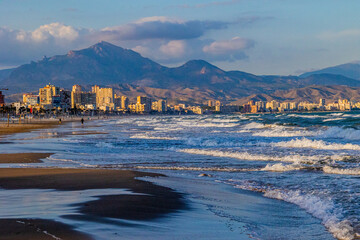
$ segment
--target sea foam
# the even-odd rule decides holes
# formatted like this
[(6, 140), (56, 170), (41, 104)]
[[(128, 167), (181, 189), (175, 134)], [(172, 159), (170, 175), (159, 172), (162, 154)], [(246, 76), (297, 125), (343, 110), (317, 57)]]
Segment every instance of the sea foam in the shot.
[(360, 175), (360, 168), (345, 169), (330, 167), (332, 166), (324, 166), (323, 168), (323, 172), (325, 173), (332, 174), (349, 175)]
[(275, 164), (268, 164), (263, 168), (260, 170), (265, 171), (282, 172), (298, 170), (303, 169), (303, 167), (299, 164), (289, 164), (285, 165), (281, 163), (277, 163)]
[(360, 145), (350, 144), (351, 143), (344, 144), (332, 143), (328, 143), (322, 140), (311, 140), (306, 138), (303, 138), (299, 139), (295, 139), (288, 141), (284, 141), (276, 143), (271, 144), (276, 147), (295, 148), (311, 148), (315, 149), (334, 150), (360, 150)]
[[(297, 155), (277, 156), (273, 156), (258, 154), (251, 154), (247, 152), (237, 152), (225, 151), (215, 150), (195, 149), (182, 149), (177, 151), (191, 154), (204, 155), (218, 157), (224, 157), (253, 161), (276, 161), (296, 163), (306, 162), (315, 162), (319, 160), (319, 156), (305, 156)], [(322, 159), (324, 158), (322, 155)]]

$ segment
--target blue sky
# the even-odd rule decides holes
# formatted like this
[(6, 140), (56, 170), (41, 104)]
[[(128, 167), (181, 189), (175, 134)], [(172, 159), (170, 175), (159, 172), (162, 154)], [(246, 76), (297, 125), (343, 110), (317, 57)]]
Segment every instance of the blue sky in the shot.
[(103, 40), (137, 51), (143, 55), (168, 66), (177, 66), (191, 59), (204, 59), (226, 70), (239, 70), (259, 74), (298, 74), (304, 71), (360, 60), (360, 13), (360, 0), (318, 0), (314, 1), (306, 0), (200, 0), (196, 1), (160, 0), (156, 1), (146, 0), (129, 1), (111, 0), (0, 0), (0, 68), (19, 65), (34, 60), (40, 59), (45, 55), (65, 54), (68, 50), (84, 48)]

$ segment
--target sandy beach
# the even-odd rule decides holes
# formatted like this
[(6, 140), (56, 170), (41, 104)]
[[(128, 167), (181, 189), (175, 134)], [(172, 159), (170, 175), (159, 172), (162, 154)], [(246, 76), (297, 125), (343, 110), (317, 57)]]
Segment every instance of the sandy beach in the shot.
[(22, 163), (41, 163), (42, 161), (40, 159), (46, 158), (52, 155), (52, 153), (15, 153), (11, 154), (0, 154), (0, 164)]
[[(82, 203), (77, 205), (77, 212), (63, 217), (72, 219), (100, 222), (105, 218), (112, 218), (132, 220), (149, 220), (161, 217), (173, 212), (187, 208), (182, 195), (168, 188), (159, 186), (148, 182), (135, 179), (137, 177), (143, 177), (147, 176), (152, 177), (161, 176), (157, 174), (130, 171), (116, 170), (67, 169), (48, 169), (19, 168), (15, 169), (0, 169), (0, 187), (4, 189), (53, 189), (61, 191), (70, 191), (92, 189), (107, 189), (111, 188), (126, 189), (138, 194), (134, 195), (130, 194), (99, 196), (97, 200)], [(86, 237), (82, 238), (76, 236), (83, 236), (74, 230), (69, 226), (49, 220), (33, 219), (29, 220), (19, 219), (3, 219), (0, 229), (0, 239), (25, 239), (29, 239), (34, 233), (35, 226), (40, 226), (39, 228), (49, 233), (62, 239), (87, 239)], [(19, 222), (26, 222), (18, 229)], [(22, 237), (18, 238), (14, 238), (17, 234)], [(38, 238), (34, 234), (34, 240)], [(36, 234), (41, 234), (41, 232), (37, 231)]]

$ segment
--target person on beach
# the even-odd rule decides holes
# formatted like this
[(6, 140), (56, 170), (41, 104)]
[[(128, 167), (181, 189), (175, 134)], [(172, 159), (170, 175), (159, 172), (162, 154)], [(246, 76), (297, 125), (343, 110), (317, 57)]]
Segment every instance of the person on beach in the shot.
[(81, 119), (81, 123), (83, 126), (84, 122), (84, 119), (82, 117)]

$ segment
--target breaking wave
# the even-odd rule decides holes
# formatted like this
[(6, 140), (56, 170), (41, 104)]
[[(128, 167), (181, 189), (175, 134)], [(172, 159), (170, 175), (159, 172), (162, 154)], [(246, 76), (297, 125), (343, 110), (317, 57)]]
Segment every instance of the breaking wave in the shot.
[[(306, 162), (314, 162), (319, 161), (319, 156), (304, 156), (298, 155), (276, 156), (271, 156), (259, 154), (251, 154), (247, 152), (237, 152), (225, 151), (213, 150), (193, 149), (183, 149), (177, 151), (191, 154), (204, 155), (218, 157), (224, 157), (253, 161), (276, 161), (296, 163)], [(324, 156), (320, 156), (323, 158), (324, 160)]]
[(288, 141), (279, 142), (277, 143), (273, 143), (273, 146), (279, 147), (294, 148), (311, 148), (315, 149), (332, 150), (360, 150), (360, 145), (357, 145), (348, 143), (346, 144), (328, 143), (322, 140), (312, 140), (305, 138), (301, 138), (303, 139), (295, 139)]
[(291, 164), (285, 165), (281, 163), (277, 163), (272, 165), (270, 164), (268, 164), (263, 168), (260, 170), (265, 171), (282, 172), (291, 171), (303, 169), (303, 167), (301, 165), (297, 164)]
[(327, 228), (332, 235), (338, 239), (347, 240), (351, 240), (355, 238), (356, 234), (350, 222), (346, 220), (341, 221), (341, 215), (340, 211), (336, 211), (334, 203), (330, 200), (324, 200), (315, 195), (309, 194), (303, 194), (298, 190), (294, 191), (290, 190), (289, 191), (275, 190), (269, 190), (264, 192), (264, 196), (267, 197), (281, 200), (295, 204), (304, 209), (315, 217), (322, 220), (323, 225)]
[(179, 139), (174, 137), (158, 136), (153, 136), (145, 134), (136, 134), (132, 136), (129, 138), (141, 139), (145, 139), (162, 140), (177, 140)]
[(346, 129), (338, 127), (331, 127), (326, 130), (318, 135), (319, 137), (326, 138), (341, 138), (351, 140), (360, 140), (360, 130), (358, 130), (350, 128), (346, 128)]
[(330, 167), (332, 166), (324, 166), (323, 168), (323, 172), (325, 173), (332, 174), (349, 175), (360, 175), (360, 168), (345, 169)]
[(190, 167), (170, 166), (136, 166), (133, 168), (140, 169), (146, 169), (165, 170), (173, 170), (192, 171), (209, 171), (228, 172), (241, 172), (254, 171), (258, 171), (258, 169), (248, 169), (230, 168), (210, 167)]
[[(275, 189), (271, 187), (259, 186), (253, 182), (243, 181), (242, 184), (236, 184), (235, 187), (241, 189), (259, 192), (263, 193), (265, 197), (276, 199), (288, 202), (296, 205), (305, 210), (312, 215), (318, 219), (322, 220), (322, 223), (335, 238), (342, 240), (353, 240), (358, 235), (352, 226), (351, 222), (347, 220), (341, 220), (342, 216), (342, 210), (336, 207), (334, 203), (331, 199), (323, 199), (313, 194), (309, 193), (304, 193), (299, 190), (287, 190)], [(235, 180), (229, 180), (231, 182)]]
[(302, 130), (293, 130), (285, 127), (279, 126), (278, 126), (275, 128), (270, 130), (266, 130), (261, 132), (259, 132), (252, 134), (253, 136), (272, 137), (287, 137), (306, 136), (312, 136), (316, 134), (316, 133), (310, 131)]

